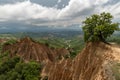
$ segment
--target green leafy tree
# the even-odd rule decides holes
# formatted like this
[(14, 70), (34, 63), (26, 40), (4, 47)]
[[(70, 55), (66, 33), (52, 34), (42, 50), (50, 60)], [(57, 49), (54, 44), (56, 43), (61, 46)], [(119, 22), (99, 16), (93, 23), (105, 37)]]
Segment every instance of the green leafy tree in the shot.
[[(0, 65), (0, 80), (39, 80), (40, 78), (41, 65), (39, 63), (31, 61), (27, 63), (23, 62), (23, 60), (19, 57), (16, 56), (11, 58), (3, 56), (0, 58), (0, 63), (1, 61)], [(3, 58), (2, 62), (1, 62), (2, 57)]]
[(118, 28), (119, 24), (118, 23), (114, 23), (112, 22), (113, 16), (109, 13), (108, 13), (102, 12), (104, 13), (99, 14), (101, 15), (95, 14), (90, 17), (89, 17), (85, 19), (87, 20), (83, 21), (83, 25), (84, 37), (85, 42), (89, 42), (90, 41), (94, 42), (95, 41), (99, 41), (106, 42), (107, 37), (109, 37), (115, 32), (113, 31), (119, 30), (119, 26)]

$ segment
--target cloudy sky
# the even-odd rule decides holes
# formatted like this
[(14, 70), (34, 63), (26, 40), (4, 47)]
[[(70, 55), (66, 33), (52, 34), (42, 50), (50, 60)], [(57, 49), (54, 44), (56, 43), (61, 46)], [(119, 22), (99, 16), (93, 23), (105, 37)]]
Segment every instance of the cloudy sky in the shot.
[[(86, 17), (92, 15), (90, 14), (100, 13), (105, 11), (106, 12), (110, 12), (114, 17), (114, 21), (116, 22), (120, 22), (120, 0), (0, 0), (0, 29), (2, 29), (13, 28), (8, 26), (7, 27), (2, 25), (2, 24), (15, 23), (16, 26), (17, 24), (16, 23), (27, 25), (38, 26), (38, 27), (45, 26), (58, 26), (60, 27), (74, 25), (80, 25), (81, 23)], [(21, 28), (24, 29), (24, 27)], [(18, 28), (17, 26), (15, 27)]]

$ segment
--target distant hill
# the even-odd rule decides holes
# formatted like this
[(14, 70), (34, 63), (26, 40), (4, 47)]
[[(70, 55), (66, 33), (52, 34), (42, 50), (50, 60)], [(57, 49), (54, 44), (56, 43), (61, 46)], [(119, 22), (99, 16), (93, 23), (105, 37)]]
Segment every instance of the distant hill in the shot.
[(4, 33), (0, 33), (0, 38), (1, 36), (5, 38), (7, 37), (11, 37), (22, 38), (28, 36), (34, 38), (47, 37), (53, 37), (66, 38), (70, 38), (84, 34), (82, 33), (84, 32), (77, 30), (66, 30), (63, 29), (59, 30), (49, 30), (37, 32), (38, 31), (34, 32), (10, 32)]
[(61, 48), (58, 49), (50, 48), (49, 45), (40, 43), (38, 43), (32, 40), (31, 38), (27, 37), (25, 38), (24, 38), (20, 40), (13, 44), (4, 44), (3, 48), (2, 49), (2, 53), (6, 52), (7, 51), (10, 55), (10, 57), (16, 56), (16, 55), (21, 57), (24, 61), (29, 61), (31, 60), (39, 62), (52, 62), (56, 61), (57, 58), (64, 56), (70, 53), (69, 52), (67, 49)]

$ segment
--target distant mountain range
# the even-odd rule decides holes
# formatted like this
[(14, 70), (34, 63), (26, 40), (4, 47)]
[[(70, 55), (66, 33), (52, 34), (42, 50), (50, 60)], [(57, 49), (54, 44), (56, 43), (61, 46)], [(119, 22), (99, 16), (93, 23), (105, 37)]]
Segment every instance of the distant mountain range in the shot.
[(9, 33), (24, 32), (52, 32), (56, 31), (54, 32), (59, 31), (57, 32), (62, 31), (73, 31), (71, 30), (76, 31), (81, 31), (81, 27), (80, 29), (79, 25), (73, 25), (65, 27), (61, 26), (37, 26), (29, 24), (26, 24), (18, 22), (1, 22), (0, 25), (0, 33)]

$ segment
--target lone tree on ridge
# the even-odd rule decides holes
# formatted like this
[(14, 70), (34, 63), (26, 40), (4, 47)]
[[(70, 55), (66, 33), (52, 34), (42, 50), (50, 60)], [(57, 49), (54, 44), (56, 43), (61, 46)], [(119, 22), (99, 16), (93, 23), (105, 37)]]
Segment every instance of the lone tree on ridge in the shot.
[(85, 19), (87, 20), (83, 21), (83, 25), (84, 37), (85, 42), (89, 42), (89, 41), (93, 42), (98, 41), (106, 42), (107, 37), (109, 37), (115, 32), (113, 31), (119, 30), (119, 24), (117, 23), (113, 23), (112, 21), (113, 17), (110, 13), (106, 13), (104, 12), (100, 14), (98, 15), (99, 14), (95, 14), (90, 17), (89, 17)]

